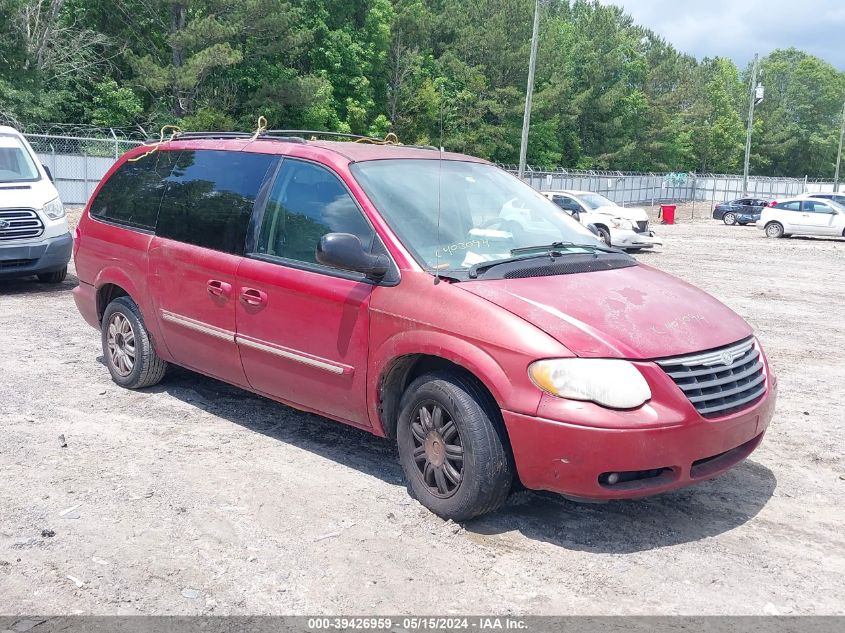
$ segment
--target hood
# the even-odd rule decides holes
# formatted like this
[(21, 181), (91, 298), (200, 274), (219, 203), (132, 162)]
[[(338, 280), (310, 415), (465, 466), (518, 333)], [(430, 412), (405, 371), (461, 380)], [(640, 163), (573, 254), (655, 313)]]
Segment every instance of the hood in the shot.
[(590, 212), (591, 213), (606, 215), (634, 221), (645, 221), (649, 219), (647, 213), (643, 208), (614, 206), (603, 206), (597, 208)]
[(33, 182), (24, 182), (0, 183), (0, 208), (32, 208), (38, 210), (51, 200), (59, 196), (53, 184), (43, 177), (41, 180)]
[(730, 344), (751, 335), (751, 329), (745, 321), (726, 306), (708, 294), (678, 279), (651, 267), (640, 264), (634, 267), (586, 273), (505, 280), (482, 280), (460, 283), (459, 287), (510, 311), (552, 336), (578, 356), (650, 359), (692, 353)]

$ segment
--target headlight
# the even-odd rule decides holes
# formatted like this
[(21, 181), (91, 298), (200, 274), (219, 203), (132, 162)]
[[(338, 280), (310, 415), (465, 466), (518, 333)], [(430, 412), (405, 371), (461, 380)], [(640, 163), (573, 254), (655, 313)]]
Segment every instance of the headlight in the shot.
[(628, 220), (620, 218), (614, 218), (610, 221), (614, 227), (618, 229), (629, 230), (633, 230), (633, 224)]
[(42, 208), (42, 212), (49, 218), (53, 220), (59, 219), (65, 216), (65, 210), (59, 198), (55, 198), (49, 202)]
[(540, 389), (552, 395), (577, 400), (591, 401), (610, 408), (631, 408), (638, 407), (651, 398), (650, 388), (641, 373), (632, 363), (623, 360), (570, 358), (571, 359), (553, 359), (536, 361), (529, 366), (529, 376)]

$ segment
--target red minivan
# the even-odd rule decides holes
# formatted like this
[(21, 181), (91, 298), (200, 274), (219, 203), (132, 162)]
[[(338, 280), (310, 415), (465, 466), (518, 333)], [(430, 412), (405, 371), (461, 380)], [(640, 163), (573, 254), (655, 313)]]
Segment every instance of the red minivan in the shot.
[(606, 246), (531, 187), (493, 165), (475, 158), (424, 148), (323, 140), (273, 132), (260, 135), (186, 133), (155, 148), (140, 147), (123, 156), (104, 178), (83, 214), (75, 239), (76, 305), (87, 322), (100, 330), (105, 358), (114, 382), (133, 390), (158, 383), (170, 362), (296, 407), (395, 439), (411, 494), (438, 515), (460, 521), (498, 508), (515, 484), (590, 500), (636, 497), (661, 492), (713, 477), (742, 461), (758, 446), (772, 416), (777, 383), (747, 322), (708, 294)]

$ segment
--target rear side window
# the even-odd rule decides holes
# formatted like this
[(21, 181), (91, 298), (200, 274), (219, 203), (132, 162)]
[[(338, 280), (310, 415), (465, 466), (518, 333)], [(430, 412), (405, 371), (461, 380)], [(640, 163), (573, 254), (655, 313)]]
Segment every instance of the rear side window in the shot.
[(90, 214), (100, 219), (152, 231), (155, 227), (166, 179), (179, 153), (172, 151), (156, 151), (134, 162), (125, 162), (103, 185), (91, 205)]
[(167, 186), (159, 215), (156, 235), (198, 246), (234, 254), (242, 255), (253, 206), (263, 183), (278, 161), (278, 156), (241, 152), (207, 150), (181, 151), (171, 174), (166, 180)]
[(793, 202), (779, 203), (776, 206), (775, 204), (776, 208), (785, 210), (796, 211), (800, 211), (800, 201), (791, 201)]

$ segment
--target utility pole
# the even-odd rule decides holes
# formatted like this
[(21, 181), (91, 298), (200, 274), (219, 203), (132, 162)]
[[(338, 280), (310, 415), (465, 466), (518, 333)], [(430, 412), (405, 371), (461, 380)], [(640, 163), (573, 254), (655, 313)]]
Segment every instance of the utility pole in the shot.
[(747, 123), (747, 134), (745, 151), (744, 164), (742, 187), (742, 195), (747, 194), (747, 183), (748, 179), (753, 119), (754, 108), (756, 100), (757, 70), (758, 68), (758, 54), (755, 53), (752, 70), (752, 75), (749, 92), (749, 107)]
[(530, 124), (530, 119), (534, 85), (534, 81), (539, 32), (540, 0), (535, 0), (535, 5), (529, 66), (524, 115), (520, 149), (520, 158), (519, 162), (518, 175), (520, 179), (523, 177), (526, 164), (527, 146)]
[(841, 124), (839, 142), (835, 171), (834, 180), (833, 191), (838, 193), (839, 187), (840, 163), (841, 161), (843, 145), (843, 138), (845, 135), (845, 103), (843, 103), (842, 121)]

